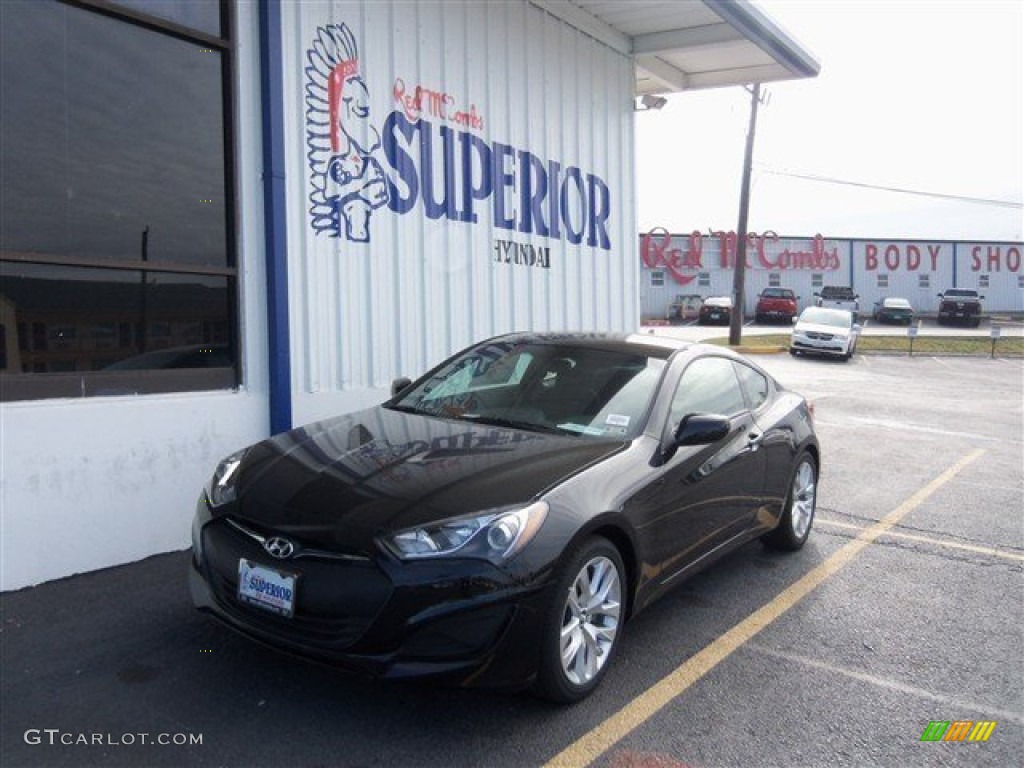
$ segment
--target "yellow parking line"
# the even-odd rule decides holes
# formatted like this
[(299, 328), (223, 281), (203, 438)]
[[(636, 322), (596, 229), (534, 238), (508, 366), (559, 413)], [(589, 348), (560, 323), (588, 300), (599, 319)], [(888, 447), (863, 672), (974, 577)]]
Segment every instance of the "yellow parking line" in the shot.
[(966, 455), (876, 523), (864, 530), (855, 538), (778, 595), (775, 599), (753, 613), (610, 717), (555, 756), (546, 764), (546, 768), (588, 766), (615, 744), (644, 723), (699, 680), (725, 659), (854, 559), (858, 554), (986, 452), (979, 449)]
[[(889, 537), (931, 544), (937, 546), (1013, 560), (1024, 561), (1024, 555), (995, 548), (964, 544), (925, 536), (889, 531), (885, 535)], [(816, 518), (815, 523), (853, 530), (864, 530), (863, 526), (820, 518)]]

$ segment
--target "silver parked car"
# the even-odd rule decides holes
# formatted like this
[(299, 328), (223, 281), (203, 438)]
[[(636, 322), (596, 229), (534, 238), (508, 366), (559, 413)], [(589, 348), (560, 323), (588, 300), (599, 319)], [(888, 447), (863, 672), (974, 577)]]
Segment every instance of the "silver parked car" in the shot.
[(804, 354), (815, 354), (838, 357), (848, 361), (855, 351), (861, 328), (856, 322), (854, 314), (849, 310), (820, 307), (809, 307), (804, 310), (796, 320), (791, 336), (790, 351), (791, 355)]

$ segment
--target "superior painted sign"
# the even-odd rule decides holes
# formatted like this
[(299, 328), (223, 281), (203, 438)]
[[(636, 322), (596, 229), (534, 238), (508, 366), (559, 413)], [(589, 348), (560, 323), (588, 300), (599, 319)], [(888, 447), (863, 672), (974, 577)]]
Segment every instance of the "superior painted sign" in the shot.
[[(557, 160), (539, 157), (528, 149), (481, 137), (486, 121), (474, 103), (460, 107), (456, 95), (422, 85), (410, 86), (400, 77), (391, 86), (395, 109), (386, 116), (379, 132), (371, 120), (368, 88), (360, 71), (356, 41), (345, 23), (320, 26), (307, 55), (305, 104), (307, 154), (310, 171), (309, 220), (315, 234), (369, 243), (371, 215), (382, 206), (401, 216), (417, 210), (429, 220), (446, 220), (473, 225), (483, 220), (495, 228), (606, 250), (612, 249), (607, 225), (613, 206), (608, 184), (597, 174)], [(524, 252), (518, 247), (496, 247), (496, 261), (519, 259)], [(549, 267), (548, 253), (531, 247), (529, 265)]]

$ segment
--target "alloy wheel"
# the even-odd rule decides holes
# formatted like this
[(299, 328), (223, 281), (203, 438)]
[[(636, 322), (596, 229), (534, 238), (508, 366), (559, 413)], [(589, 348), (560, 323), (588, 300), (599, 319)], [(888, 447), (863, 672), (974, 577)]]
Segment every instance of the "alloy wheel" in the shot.
[(814, 466), (810, 461), (805, 459), (801, 463), (794, 476), (791, 491), (792, 504), (791, 509), (791, 518), (793, 534), (799, 539), (803, 539), (807, 534), (812, 522), (815, 508), (816, 488), (816, 479)]
[(596, 676), (608, 660), (619, 630), (621, 609), (621, 577), (614, 561), (602, 555), (590, 559), (579, 572), (569, 590), (564, 608), (560, 637), (560, 646), (562, 669), (567, 679), (576, 685), (585, 685)]

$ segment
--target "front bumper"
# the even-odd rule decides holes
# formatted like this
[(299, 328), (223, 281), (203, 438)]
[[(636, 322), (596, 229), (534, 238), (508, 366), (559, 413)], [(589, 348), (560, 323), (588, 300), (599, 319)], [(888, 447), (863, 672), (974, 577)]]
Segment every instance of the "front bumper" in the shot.
[(813, 339), (802, 336), (793, 336), (790, 343), (790, 348), (797, 351), (815, 354), (839, 356), (845, 356), (852, 342), (845, 339)]
[[(545, 583), (515, 579), (488, 562), (473, 560), (440, 560), (402, 563), (385, 558), (349, 560), (313, 557), (278, 562), (221, 521), (213, 520), (196, 532), (201, 538), (194, 550), (188, 577), (193, 603), (237, 632), (277, 649), (364, 675), (389, 679), (428, 678), (459, 685), (477, 684), (491, 687), (522, 688), (533, 682), (539, 660), (540, 632), (546, 601)], [(238, 600), (238, 559), (243, 558), (297, 574), (295, 612), (290, 619)]]
[(965, 322), (972, 322), (980, 319), (981, 315), (980, 309), (972, 308), (960, 308), (958, 309), (940, 309), (938, 316), (938, 320), (947, 320)]

